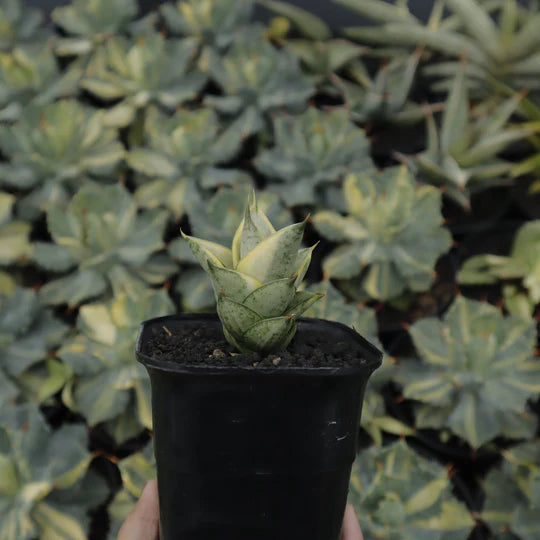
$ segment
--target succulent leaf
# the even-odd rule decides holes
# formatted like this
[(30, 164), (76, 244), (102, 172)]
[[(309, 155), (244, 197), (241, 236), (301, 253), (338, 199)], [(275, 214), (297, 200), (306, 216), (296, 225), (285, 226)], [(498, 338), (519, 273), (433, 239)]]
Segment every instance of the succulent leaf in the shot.
[[(263, 211), (258, 208), (255, 194), (252, 190), (248, 195), (244, 214), (232, 239), (232, 250), (211, 242), (183, 235), (192, 251), (205, 271), (210, 274), (217, 299), (217, 311), (223, 325), (224, 334), (230, 343), (242, 352), (255, 351), (262, 353), (271, 352), (285, 348), (293, 337), (296, 330), (296, 319), (322, 295), (297, 291), (297, 285), (301, 282), (309, 264), (314, 247), (301, 249), (301, 243), (306, 221), (290, 225), (276, 231)], [(227, 261), (217, 258), (220, 252), (227, 253)]]

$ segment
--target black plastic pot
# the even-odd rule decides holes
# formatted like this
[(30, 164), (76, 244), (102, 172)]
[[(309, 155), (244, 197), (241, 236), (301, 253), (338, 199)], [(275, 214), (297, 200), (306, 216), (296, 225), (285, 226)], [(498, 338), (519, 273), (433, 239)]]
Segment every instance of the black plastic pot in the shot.
[(330, 343), (345, 340), (360, 348), (365, 361), (360, 368), (315, 368), (189, 367), (148, 357), (141, 353), (147, 340), (156, 332), (163, 332), (164, 324), (172, 332), (187, 325), (195, 329), (202, 324), (222, 325), (216, 315), (180, 315), (149, 320), (142, 324), (137, 341), (137, 359), (146, 366), (151, 379), (155, 453), (157, 462), (162, 540), (338, 540), (346, 502), (351, 467), (356, 455), (358, 429), (364, 392), (369, 376), (381, 364), (381, 353), (354, 331), (344, 325), (315, 319), (302, 319), (298, 333), (315, 332), (326, 335)]

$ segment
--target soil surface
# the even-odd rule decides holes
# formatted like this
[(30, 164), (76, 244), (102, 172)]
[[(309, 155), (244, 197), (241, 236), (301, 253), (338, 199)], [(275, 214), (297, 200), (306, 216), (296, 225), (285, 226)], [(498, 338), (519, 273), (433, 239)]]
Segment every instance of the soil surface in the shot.
[(295, 336), (285, 351), (264, 355), (257, 353), (240, 354), (225, 340), (220, 323), (202, 321), (196, 324), (189, 324), (173, 330), (165, 329), (149, 338), (143, 346), (142, 353), (156, 359), (179, 363), (186, 366), (227, 367), (252, 367), (277, 370), (281, 368), (304, 367), (308, 368), (329, 367), (341, 368), (358, 367), (366, 363), (361, 346), (343, 334), (338, 338), (334, 332), (328, 332), (323, 329), (319, 332), (303, 331), (301, 321)]

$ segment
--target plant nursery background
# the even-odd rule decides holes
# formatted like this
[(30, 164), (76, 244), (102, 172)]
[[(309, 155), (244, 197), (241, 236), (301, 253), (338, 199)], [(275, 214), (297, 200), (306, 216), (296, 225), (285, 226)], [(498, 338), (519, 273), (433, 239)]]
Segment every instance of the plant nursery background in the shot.
[(338, 27), (284, 2), (264, 1), (265, 22), (254, 21), (252, 0), (184, 0), (141, 13), (135, 0), (73, 0), (45, 14), (16, 0), (0, 0), (0, 540), (114, 538), (147, 479), (154, 477), (150, 391), (145, 369), (134, 360), (134, 343), (141, 320), (178, 311), (213, 311), (213, 290), (179, 234), (180, 230), (227, 245), (241, 218), (246, 194), (254, 186), (261, 206), (278, 228), (311, 214), (305, 243), (319, 243), (304, 287), (327, 294), (308, 314), (349, 324), (385, 351), (384, 364), (369, 383), (360, 430), (360, 449), (349, 492), (367, 539), (432, 540), (540, 540), (540, 361), (537, 350), (540, 289), (540, 6), (511, 0), (437, 0), (410, 11), (405, 1), (339, 0), (326, 6), (345, 14)]

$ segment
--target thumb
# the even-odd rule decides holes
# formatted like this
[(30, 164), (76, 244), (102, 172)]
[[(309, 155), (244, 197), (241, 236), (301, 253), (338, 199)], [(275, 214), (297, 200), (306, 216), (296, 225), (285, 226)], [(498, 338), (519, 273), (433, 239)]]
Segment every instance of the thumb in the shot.
[(341, 540), (363, 540), (364, 538), (359, 524), (353, 508), (350, 504), (347, 504), (344, 519)]
[(131, 512), (123, 524), (118, 535), (118, 540), (157, 540), (159, 532), (159, 509), (157, 483), (156, 479), (147, 483), (144, 488), (140, 498), (135, 507)]

